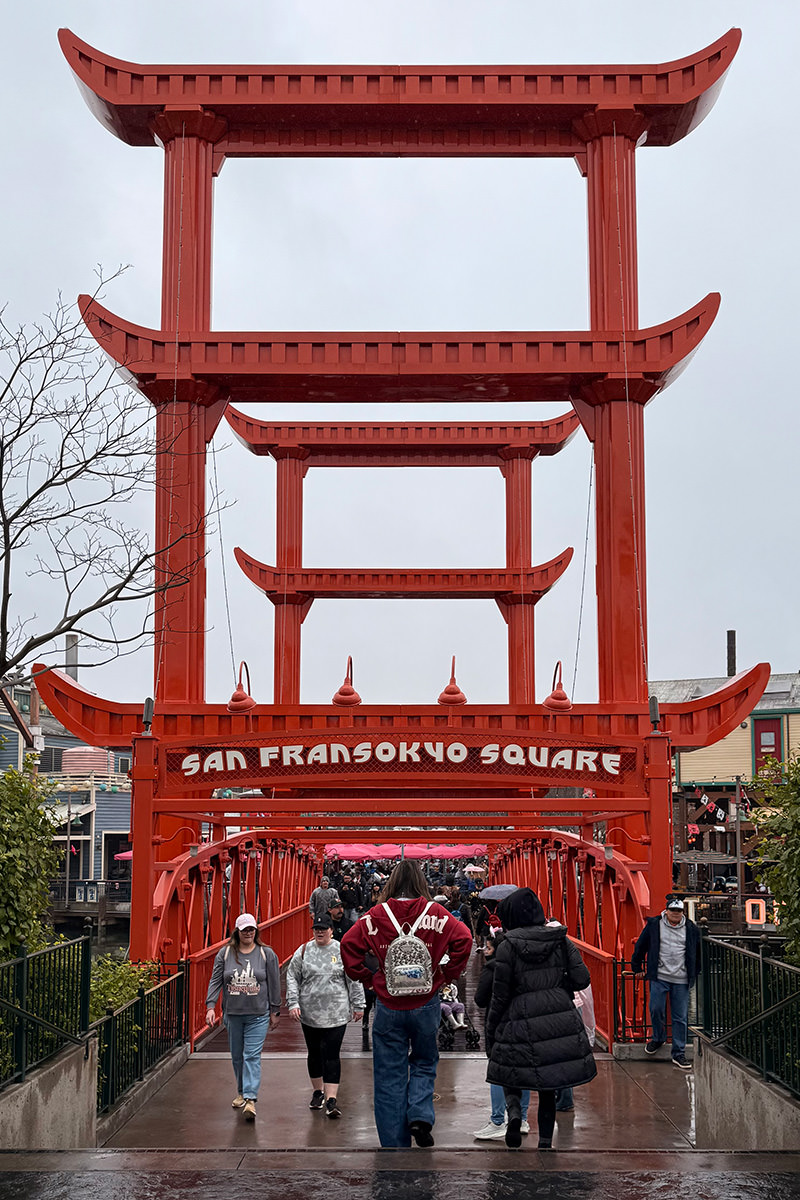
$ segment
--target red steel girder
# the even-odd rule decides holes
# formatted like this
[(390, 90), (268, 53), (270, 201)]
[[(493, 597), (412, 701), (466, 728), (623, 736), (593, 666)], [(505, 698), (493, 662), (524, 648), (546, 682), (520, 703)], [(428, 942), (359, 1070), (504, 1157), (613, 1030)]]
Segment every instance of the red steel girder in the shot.
[[(567, 712), (553, 713), (541, 706), (465, 705), (446, 714), (439, 705), (358, 706), (356, 710), (341, 711), (332, 705), (257, 706), (247, 714), (231, 714), (224, 703), (199, 705), (165, 701), (156, 705), (152, 729), (155, 736), (182, 742), (199, 739), (262, 736), (296, 729), (308, 737), (315, 731), (377, 729), (385, 736), (392, 732), (419, 738), (425, 730), (437, 735), (465, 730), (497, 734), (518, 731), (574, 737), (645, 737), (651, 729), (648, 704), (616, 702), (599, 705), (575, 705)], [(142, 703), (122, 703), (93, 695), (64, 673), (38, 662), (33, 668), (39, 692), (50, 711), (69, 731), (91, 746), (127, 746), (142, 729)], [(770, 673), (769, 663), (761, 663), (729, 680), (716, 691), (690, 702), (660, 705), (661, 729), (669, 735), (675, 750), (693, 749), (712, 744), (729, 733), (749, 716), (765, 689)], [(385, 771), (382, 778), (369, 781), (374, 786), (389, 785)]]
[(282, 570), (260, 563), (238, 547), (233, 550), (238, 564), (249, 580), (275, 605), (302, 598), (452, 598), (524, 600), (533, 604), (547, 593), (568, 567), (574, 553), (571, 547), (548, 563), (530, 568), (479, 570), (341, 570), (300, 568), (292, 570)]
[(331, 333), (183, 332), (178, 334), (144, 328), (118, 318), (86, 294), (79, 298), (80, 311), (91, 333), (132, 384), (156, 403), (191, 398), (199, 385), (211, 396), (253, 402), (280, 402), (511, 401), (568, 401), (577, 394), (590, 406), (616, 398), (644, 404), (678, 375), (709, 329), (719, 308), (720, 295), (712, 292), (690, 310), (671, 321), (643, 330), (528, 333), (516, 332)]
[(579, 427), (579, 420), (574, 412), (537, 423), (488, 424), (468, 422), (453, 424), (411, 422), (373, 423), (349, 422), (345, 424), (315, 423), (280, 425), (264, 422), (230, 407), (226, 411), (226, 419), (240, 442), (254, 454), (278, 459), (300, 451), (304, 467), (389, 466), (490, 466), (501, 467), (509, 455), (550, 456), (565, 448)]
[(643, 118), (649, 146), (670, 145), (687, 135), (710, 112), (742, 37), (735, 27), (707, 48), (678, 60), (660, 64), (555, 66), (213, 65), (133, 64), (101, 53), (66, 29), (59, 30), (60, 45), (91, 111), (113, 133), (128, 144), (152, 146), (158, 140), (153, 124), (163, 112), (213, 113), (222, 123), (215, 145), (219, 165), (226, 156), (473, 156), (512, 155), (569, 156), (581, 153), (584, 143), (575, 125), (600, 109)]

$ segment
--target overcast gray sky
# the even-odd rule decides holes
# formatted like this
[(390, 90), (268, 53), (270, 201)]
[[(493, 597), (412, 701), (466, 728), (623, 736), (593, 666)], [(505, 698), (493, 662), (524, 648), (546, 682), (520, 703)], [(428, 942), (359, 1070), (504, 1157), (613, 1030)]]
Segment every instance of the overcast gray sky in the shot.
[[(60, 289), (68, 298), (93, 288), (95, 264), (133, 267), (105, 298), (114, 313), (150, 327), (159, 323), (163, 157), (159, 149), (128, 148), (105, 131), (86, 108), (55, 41), (60, 24), (115, 57), (146, 63), (590, 64), (663, 62), (695, 52), (738, 24), (744, 39), (714, 110), (693, 134), (673, 148), (638, 151), (640, 326), (670, 320), (714, 289), (724, 297), (717, 321), (686, 372), (646, 410), (650, 678), (725, 674), (725, 630), (738, 630), (739, 668), (767, 659), (776, 671), (800, 670), (797, 544), (798, 415), (793, 360), (798, 310), (797, 169), (792, 155), (799, 6), (683, 0), (660, 6), (635, 0), (547, 0), (251, 0), (247, 3), (61, 0), (6, 9), (2, 52), (5, 175), (1, 291), (17, 321), (38, 317)], [(216, 186), (214, 326), (219, 329), (587, 329), (585, 184), (571, 161), (385, 160), (227, 162)], [(494, 566), (503, 562), (503, 496), (500, 472), (488, 471), (315, 471), (306, 476), (305, 563), (310, 566)], [(356, 687), (366, 702), (434, 702), (457, 654), (459, 683), (471, 701), (502, 702), (506, 697), (506, 628), (493, 602), (316, 602), (304, 624), (303, 701), (326, 702), (341, 682), (347, 653), (354, 655)], [(559, 456), (534, 464), (533, 561), (542, 563), (572, 544), (577, 553), (567, 574), (537, 608), (537, 696), (547, 694), (555, 660), (562, 659), (569, 688), (575, 661), (590, 455), (582, 432)], [(248, 659), (256, 698), (272, 699), (272, 608), (240, 573), (231, 555), (237, 543), (264, 562), (274, 562), (274, 468), (233, 443), (224, 426), (217, 437), (217, 471), (229, 502), (222, 528), (236, 657)], [(232, 687), (217, 534), (211, 539), (207, 698), (227, 699)], [(553, 406), (359, 406), (338, 413), (366, 419), (542, 418)], [(151, 690), (151, 653), (82, 676), (86, 687), (121, 700), (138, 700)], [(575, 699), (597, 696), (592, 539)], [(299, 417), (298, 407), (261, 408), (260, 416)], [(305, 406), (304, 415), (333, 420), (330, 407)]]

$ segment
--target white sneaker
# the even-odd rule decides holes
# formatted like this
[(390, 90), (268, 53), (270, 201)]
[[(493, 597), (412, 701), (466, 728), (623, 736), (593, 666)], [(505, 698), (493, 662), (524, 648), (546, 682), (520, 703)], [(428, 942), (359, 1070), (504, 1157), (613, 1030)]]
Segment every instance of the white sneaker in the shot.
[(482, 1128), (474, 1133), (474, 1138), (479, 1140), (500, 1139), (504, 1138), (506, 1129), (506, 1125), (505, 1121), (502, 1125), (497, 1125), (490, 1121)]
[(522, 1135), (530, 1133), (530, 1126), (528, 1120), (522, 1120), (520, 1131)]

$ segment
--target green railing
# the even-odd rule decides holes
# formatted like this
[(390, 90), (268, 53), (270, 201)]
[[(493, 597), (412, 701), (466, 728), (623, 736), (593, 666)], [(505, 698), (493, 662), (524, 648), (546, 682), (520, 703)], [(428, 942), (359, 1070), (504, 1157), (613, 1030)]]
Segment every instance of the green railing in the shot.
[(800, 1098), (800, 969), (772, 957), (770, 944), (765, 938), (756, 949), (745, 948), (734, 939), (706, 936), (702, 940), (702, 960), (700, 980), (700, 1030), (711, 1042), (758, 1070), (765, 1079), (783, 1086), (795, 1096)]
[(106, 1015), (90, 1027), (98, 1036), (98, 1074), (97, 1113), (105, 1113), (128, 1091), (163, 1057), (186, 1040), (186, 1002), (188, 993), (185, 968), (181, 968), (175, 973), (165, 978), (148, 990), (140, 989), (138, 996), (116, 1011), (109, 1008)]
[(0, 964), (0, 1087), (13, 1082), (23, 1082), (30, 1069), (44, 1062), (70, 1043), (83, 1043), (88, 1030), (89, 992), (91, 957), (90, 937), (86, 936), (29, 954), (21, 946), (16, 958)]

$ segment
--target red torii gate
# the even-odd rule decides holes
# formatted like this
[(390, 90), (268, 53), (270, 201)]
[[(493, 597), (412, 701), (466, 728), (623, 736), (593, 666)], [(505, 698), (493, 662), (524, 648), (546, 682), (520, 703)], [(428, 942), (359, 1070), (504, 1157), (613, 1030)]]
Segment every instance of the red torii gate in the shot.
[[(769, 675), (764, 664), (699, 702), (665, 710), (653, 731), (647, 707), (643, 414), (644, 405), (681, 370), (715, 319), (719, 298), (712, 294), (681, 317), (648, 330), (638, 330), (635, 183), (635, 148), (672, 145), (696, 127), (713, 105), (741, 36), (735, 29), (699, 54), (668, 64), (621, 67), (144, 66), (111, 59), (62, 30), (60, 44), (94, 113), (117, 136), (134, 146), (161, 144), (166, 158), (161, 328), (150, 330), (129, 324), (84, 296), (83, 315), (99, 343), (157, 409), (156, 535), (162, 580), (184, 571), (187, 582), (162, 601), (156, 615), (155, 717), (144, 736), (138, 706), (109, 704), (52, 672), (39, 682), (47, 703), (69, 728), (96, 745), (134, 741), (134, 882), (132, 954), (163, 951), (167, 942), (194, 951), (222, 930), (225, 857), (224, 814), (236, 810), (267, 839), (256, 855), (297, 853), (297, 880), (315, 858), (291, 844), (310, 846), (415, 822), (403, 838), (488, 840), (500, 864), (514, 861), (519, 882), (546, 868), (547, 856), (527, 869), (529, 851), (552, 843), (552, 825), (581, 829), (581, 838), (562, 837), (557, 854), (572, 855), (571, 882), (551, 886), (551, 902), (595, 944), (622, 947), (671, 883), (670, 736), (682, 747), (715, 742), (748, 713)], [(581, 332), (262, 333), (212, 331), (210, 308), (212, 185), (227, 156), (573, 156), (588, 183), (590, 330)], [(288, 668), (276, 671), (275, 702), (238, 715), (205, 701), (205, 449), (230, 401), (268, 401), (560, 400), (571, 403), (595, 450), (600, 703), (554, 714), (534, 702), (532, 605), (567, 565), (569, 551), (543, 568), (531, 567), (530, 464), (535, 454), (560, 449), (575, 426), (575, 417), (561, 418), (562, 428), (477, 425), (461, 444), (448, 427), (405, 421), (397, 437), (374, 425), (364, 437), (333, 423), (290, 431), (231, 413), (229, 420), (257, 452), (273, 453), (279, 462), (278, 510), (287, 525), (274, 569), (240, 554), (241, 564), (283, 612), (275, 634)], [(509, 612), (509, 706), (305, 706), (298, 703), (299, 641), (303, 610), (318, 595), (492, 595)], [(322, 573), (303, 567), (299, 535), (304, 465), (327, 456), (354, 466), (370, 462), (503, 462), (508, 498), (507, 567), (498, 571), (431, 572), (419, 583), (410, 572)], [(217, 839), (196, 866), (176, 860), (170, 844), (188, 820), (191, 829), (209, 820)], [(580, 855), (618, 889), (607, 894), (615, 917), (590, 929), (597, 904), (585, 891)], [(212, 791), (225, 786), (261, 788), (263, 798), (215, 801)], [(195, 886), (215, 896), (212, 919), (203, 933)], [(598, 861), (591, 833), (598, 822), (610, 823), (609, 846)], [(592, 788), (592, 799), (550, 796), (565, 786)]]

